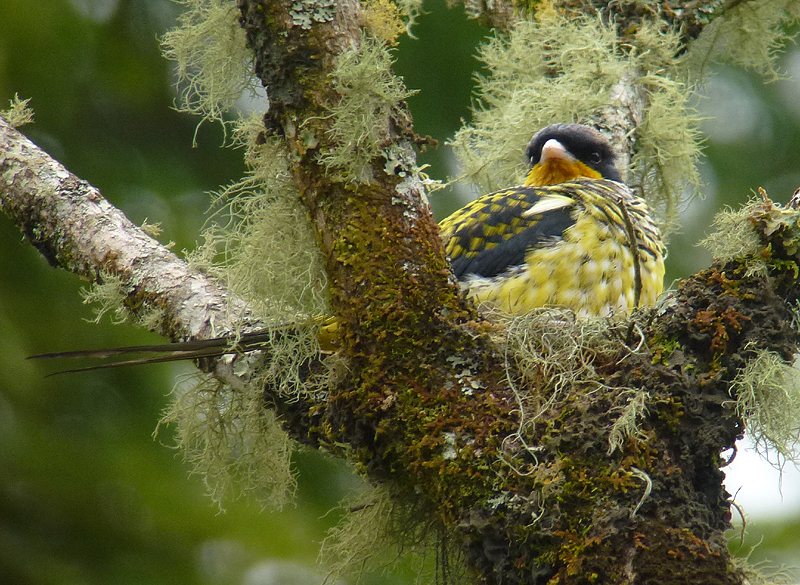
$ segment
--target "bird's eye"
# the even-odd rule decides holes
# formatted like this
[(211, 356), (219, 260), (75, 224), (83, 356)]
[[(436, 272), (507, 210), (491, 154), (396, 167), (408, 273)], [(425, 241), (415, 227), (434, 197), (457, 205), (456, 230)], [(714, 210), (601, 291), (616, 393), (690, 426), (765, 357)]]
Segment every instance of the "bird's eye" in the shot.
[(599, 152), (592, 152), (589, 157), (590, 162), (593, 164), (599, 164), (601, 161), (601, 156)]

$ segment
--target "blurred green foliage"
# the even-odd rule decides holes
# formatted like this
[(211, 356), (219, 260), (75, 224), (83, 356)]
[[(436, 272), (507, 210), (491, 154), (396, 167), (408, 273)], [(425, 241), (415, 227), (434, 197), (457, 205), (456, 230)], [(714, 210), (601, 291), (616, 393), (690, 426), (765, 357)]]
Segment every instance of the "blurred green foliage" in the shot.
[[(156, 342), (155, 335), (125, 327), (90, 324), (91, 310), (80, 303), (78, 278), (50, 268), (4, 216), (0, 218), (0, 350), (5, 356), (0, 374), (0, 584), (280, 583), (266, 578), (288, 562), (313, 566), (320, 540), (339, 515), (326, 513), (359, 484), (343, 465), (314, 453), (300, 452), (296, 457), (299, 479), (297, 505), (282, 512), (262, 512), (242, 501), (230, 502), (222, 515), (207, 497), (200, 477), (192, 477), (173, 449), (169, 428), (151, 437), (175, 380), (191, 373), (191, 366), (163, 366), (44, 378), (52, 365), (26, 361), (25, 356), (48, 351)], [(205, 124), (199, 131), (197, 148), (191, 148), (196, 121), (172, 110), (171, 66), (159, 55), (158, 39), (172, 24), (181, 7), (166, 0), (4, 0), (0, 5), (0, 110), (14, 94), (31, 99), (36, 123), (21, 130), (76, 174), (92, 183), (135, 222), (161, 222), (163, 242), (174, 241), (178, 250), (194, 246), (209, 200), (206, 193), (242, 175), (241, 153), (223, 148), (220, 128)], [(707, 143), (704, 173), (713, 197), (697, 202), (684, 215), (684, 233), (671, 240), (668, 279), (678, 278), (702, 267), (709, 260), (692, 245), (704, 235), (715, 207), (744, 201), (752, 189), (762, 186), (777, 200), (786, 200), (800, 183), (800, 114), (785, 97), (787, 91), (800, 101), (800, 85), (764, 84), (739, 72), (725, 70), (718, 76), (738, 83), (730, 92), (745, 90), (756, 113), (750, 132)], [(404, 39), (398, 48), (396, 68), (410, 89), (422, 90), (409, 100), (418, 133), (446, 141), (469, 115), (475, 46), (488, 32), (439, 0), (429, 2), (414, 31), (419, 40)], [(769, 526), (757, 558), (785, 554), (797, 556), (800, 522)], [(421, 154), (433, 178), (454, 174), (445, 148)], [(434, 195), (433, 206), (440, 218), (464, 201), (447, 193)], [(395, 582), (398, 577), (374, 576), (372, 582)], [(735, 94), (714, 98), (736, 100)]]

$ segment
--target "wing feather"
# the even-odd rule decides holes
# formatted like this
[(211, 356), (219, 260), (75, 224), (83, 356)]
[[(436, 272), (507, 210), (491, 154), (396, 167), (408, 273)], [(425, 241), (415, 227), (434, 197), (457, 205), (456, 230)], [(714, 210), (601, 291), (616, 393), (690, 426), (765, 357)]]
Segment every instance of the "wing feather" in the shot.
[(455, 276), (461, 279), (473, 275), (485, 277), (494, 277), (523, 264), (528, 249), (558, 239), (574, 222), (571, 212), (575, 201), (562, 193), (552, 193), (550, 188), (517, 187), (483, 196), (441, 222), (446, 251), (450, 257)]

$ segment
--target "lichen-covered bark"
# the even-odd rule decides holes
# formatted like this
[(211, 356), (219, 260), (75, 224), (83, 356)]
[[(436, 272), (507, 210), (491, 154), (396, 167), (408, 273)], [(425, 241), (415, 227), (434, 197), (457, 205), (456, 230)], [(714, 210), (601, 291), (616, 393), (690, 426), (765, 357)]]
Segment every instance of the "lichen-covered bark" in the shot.
[[(491, 341), (490, 330), (463, 301), (449, 276), (434, 222), (418, 191), (401, 189), (403, 178), (385, 173), (383, 158), (374, 160), (374, 182), (357, 184), (338, 182), (318, 164), (317, 153), (329, 147), (327, 106), (341, 98), (326, 83), (339, 52), (360, 42), (347, 17), (339, 17), (308, 32), (291, 25), (287, 4), (240, 0), (245, 25), (262, 80), (269, 85), (273, 66), (280, 71), (280, 91), (292, 96), (291, 103), (279, 104), (266, 118), (266, 132), (285, 136), (296, 161), (293, 171), (297, 188), (317, 228), (331, 286), (332, 305), (339, 327), (338, 358), (344, 361), (328, 402), (316, 411), (315, 440), (335, 451), (337, 444), (348, 444), (349, 454), (370, 478), (388, 485), (399, 501), (414, 501), (416, 510), (436, 519), (460, 542), (480, 580), (489, 583), (592, 583), (667, 582), (740, 583), (743, 577), (733, 569), (722, 536), (731, 516), (719, 469), (719, 454), (741, 435), (741, 422), (723, 404), (727, 398), (724, 383), (735, 371), (708, 370), (710, 362), (688, 373), (658, 361), (650, 351), (598, 356), (596, 365), (608, 378), (610, 386), (644, 389), (652, 396), (640, 439), (630, 439), (622, 451), (607, 453), (607, 434), (618, 399), (611, 390), (572, 398), (537, 424), (535, 433), (527, 437), (538, 449), (532, 473), (519, 473), (505, 463), (530, 464), (531, 452), (513, 439), (521, 415), (506, 374), (508, 366)], [(675, 323), (690, 327), (699, 319), (692, 297), (653, 320), (645, 336), (657, 352), (664, 344), (681, 343), (683, 331), (670, 329)], [(407, 115), (398, 111), (384, 119), (389, 137), (398, 142), (412, 138)], [(645, 476), (653, 482), (653, 493), (633, 515), (645, 490)], [(731, 312), (720, 318), (731, 332), (740, 325)], [(300, 127), (314, 135), (314, 150), (295, 131)], [(328, 56), (295, 61), (293, 54)]]
[(101, 282), (109, 277), (118, 278), (123, 288), (129, 291), (124, 305), (134, 314), (142, 308), (152, 311), (163, 310), (163, 318), (156, 323), (155, 331), (173, 340), (189, 337), (211, 337), (215, 327), (230, 327), (235, 322), (255, 322), (248, 308), (240, 301), (225, 295), (219, 285), (188, 266), (173, 253), (138, 227), (102, 197), (97, 189), (74, 175), (0, 118), (0, 193), (0, 207), (20, 228), (24, 237), (41, 252), (50, 264), (70, 270), (90, 282)]
[[(613, 21), (618, 23), (620, 29), (634, 35), (643, 20), (657, 18), (676, 30), (680, 30), (684, 44), (696, 39), (708, 23), (739, 5), (752, 0), (689, 0), (684, 2), (662, 1), (648, 1), (617, 3), (611, 3), (601, 0), (553, 0), (546, 8), (577, 16), (596, 13), (608, 22)], [(544, 5), (540, 0), (498, 0), (491, 2), (480, 2), (464, 1), (465, 6), (470, 14), (484, 24), (503, 30), (513, 24), (515, 16), (534, 17)]]
[[(302, 79), (304, 86), (289, 93), (304, 96), (267, 114), (268, 131), (282, 134), (297, 157), (293, 172), (300, 195), (317, 227), (319, 242), (325, 256), (334, 314), (338, 324), (339, 358), (344, 360), (341, 378), (319, 418), (318, 440), (329, 445), (344, 443), (355, 447), (355, 457), (373, 479), (390, 482), (409, 496), (421, 489), (431, 511), (452, 525), (477, 499), (464, 497), (469, 489), (484, 499), (493, 480), (492, 466), (499, 440), (515, 426), (514, 399), (506, 384), (502, 356), (495, 352), (474, 310), (465, 303), (449, 271), (437, 228), (422, 192), (409, 178), (385, 171), (385, 159), (375, 159), (373, 182), (353, 184), (334, 180), (317, 161), (318, 153), (330, 147), (328, 106), (342, 98), (331, 88), (328, 77), (340, 52), (361, 43), (361, 31), (349, 29), (348, 6), (339, 6), (335, 21), (309, 33), (291, 24), (288, 3), (281, 9), (277, 3), (241, 2), (245, 29), (257, 55), (257, 63), (274, 63), (276, 50), (269, 45), (270, 39), (283, 38), (285, 60), (280, 66), (284, 78)], [(413, 139), (408, 113), (400, 108), (385, 117), (386, 134), (400, 144)], [(292, 73), (292, 43), (310, 47), (308, 52), (328, 55), (311, 66), (304, 62)], [(469, 444), (456, 459), (444, 460), (445, 438), (451, 432)], [(316, 148), (310, 151), (294, 129), (298, 124), (315, 136)], [(473, 388), (461, 373), (468, 368), (481, 373), (479, 388)], [(456, 354), (463, 364), (456, 373), (448, 360)], [(463, 487), (469, 477), (483, 484), (483, 489)], [(257, 72), (269, 69), (257, 64)], [(442, 483), (442, 474), (451, 479)], [(271, 74), (263, 73), (265, 83)]]
[[(790, 360), (797, 347), (790, 306), (797, 298), (797, 256), (781, 244), (787, 229), (762, 229), (770, 277), (752, 277), (738, 261), (714, 267), (682, 283), (671, 304), (635, 318), (644, 340), (639, 348), (633, 328), (624, 323), (608, 328), (620, 344), (585, 356), (603, 377), (602, 387), (569, 395), (524, 428), (518, 393), (545, 394), (548, 379), (517, 389), (513, 383), (520, 379), (496, 342), (503, 334), (464, 301), (450, 273), (435, 224), (411, 168), (387, 166), (384, 157), (375, 156), (370, 182), (345, 182), (322, 167), (317, 154), (331, 147), (329, 107), (341, 99), (329, 80), (338, 56), (362, 42), (356, 2), (337, 2), (335, 16), (306, 28), (293, 22), (291, 1), (240, 0), (242, 22), (255, 55), (256, 71), (270, 91), (271, 109), (265, 117), (264, 134), (283, 137), (293, 157), (291, 172), (325, 257), (335, 320), (335, 380), (329, 396), (287, 402), (268, 386), (265, 407), (278, 407), (298, 439), (351, 457), (365, 474), (438, 526), (459, 546), (479, 582), (501, 584), (743, 583), (743, 576), (733, 568), (722, 536), (730, 521), (729, 501), (721, 482), (720, 454), (742, 435), (742, 422), (729, 402), (728, 386), (753, 349), (770, 349)], [(38, 151), (15, 151), (15, 136), (0, 134), (4, 207), (49, 259), (94, 279), (105, 269), (140, 283), (150, 268), (161, 266), (163, 251), (136, 256), (143, 243), (114, 239), (129, 227), (113, 220), (117, 211), (105, 206), (96, 214), (99, 230), (67, 229), (76, 216), (70, 208), (102, 203), (95, 191), (57, 167), (54, 187), (42, 189), (35, 172), (17, 166), (22, 158), (42, 162)], [(637, 432), (618, 449), (609, 451), (608, 433), (626, 399), (622, 390), (648, 394)], [(381, 119), (389, 145), (406, 146), (415, 141), (408, 114), (400, 104)], [(152, 294), (184, 265), (169, 257), (169, 270), (153, 273), (138, 292)], [(177, 286), (160, 290), (166, 315), (176, 322), (184, 302)], [(230, 302), (222, 292), (200, 310), (209, 317)], [(186, 273), (187, 286), (207, 285), (201, 275)]]
[[(487, 583), (681, 583), (741, 583), (740, 575), (732, 570), (722, 536), (730, 514), (719, 471), (719, 453), (741, 434), (741, 423), (727, 402), (727, 384), (746, 358), (743, 347), (763, 347), (790, 357), (796, 345), (789, 304), (797, 297), (793, 256), (782, 249), (783, 231), (770, 231), (770, 258), (777, 267), (769, 279), (744, 277), (745, 269), (735, 263), (710, 269), (682, 284), (672, 305), (651, 319), (640, 319), (651, 350), (632, 352), (624, 348), (593, 357), (608, 386), (646, 389), (650, 394), (648, 415), (641, 423), (642, 435), (611, 455), (607, 454), (607, 428), (614, 418), (609, 407), (619, 401), (613, 389), (570, 396), (559, 409), (549, 412), (525, 439), (537, 446), (535, 466), (530, 453), (516, 441), (502, 442), (517, 430), (517, 406), (505, 383), (505, 364), (493, 349), (487, 325), (456, 318), (450, 324), (445, 314), (407, 322), (401, 300), (388, 295), (381, 301), (355, 300), (353, 313), (379, 311), (379, 318), (341, 340), (348, 366), (329, 402), (296, 402), (277, 406), (289, 414), (295, 437), (305, 432), (315, 444), (345, 441), (354, 449), (352, 455), (369, 476), (390, 486), (400, 500), (414, 498), (415, 508), (437, 519), (465, 551), (467, 561)], [(24, 172), (7, 172), (3, 190), (4, 206), (22, 226), (38, 216), (34, 179), (26, 177), (27, 193), (18, 190)], [(646, 489), (639, 469), (653, 481), (652, 493), (633, 515)], [(113, 229), (103, 218), (105, 241), (118, 248)], [(385, 335), (380, 333), (383, 319), (400, 318)], [(16, 155), (3, 158), (7, 170), (23, 158)], [(32, 155), (37, 164), (49, 163), (44, 154)], [(617, 331), (625, 341), (626, 326)]]

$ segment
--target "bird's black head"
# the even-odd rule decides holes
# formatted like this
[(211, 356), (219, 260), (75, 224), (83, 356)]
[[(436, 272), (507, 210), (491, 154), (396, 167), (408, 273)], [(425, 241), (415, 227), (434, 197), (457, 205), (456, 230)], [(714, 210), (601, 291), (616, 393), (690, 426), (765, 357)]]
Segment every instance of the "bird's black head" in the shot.
[(573, 157), (598, 173), (605, 179), (621, 182), (621, 176), (614, 164), (615, 155), (607, 139), (598, 131), (588, 126), (577, 124), (553, 124), (539, 131), (531, 140), (526, 150), (526, 155), (532, 167), (540, 162), (544, 145), (551, 139), (558, 141)]

